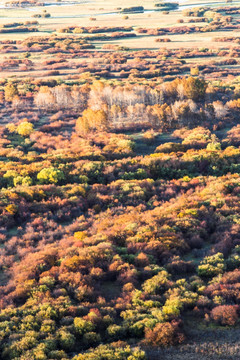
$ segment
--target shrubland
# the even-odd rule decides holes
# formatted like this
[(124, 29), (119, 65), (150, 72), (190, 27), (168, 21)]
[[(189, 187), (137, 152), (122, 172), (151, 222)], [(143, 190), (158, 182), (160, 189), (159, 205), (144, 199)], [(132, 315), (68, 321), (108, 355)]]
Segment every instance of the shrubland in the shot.
[[(199, 77), (186, 77), (155, 86), (116, 86), (97, 81), (83, 85), (49, 84), (40, 86), (33, 82), (28, 93), (22, 91), (20, 82), (2, 84), (3, 120), (6, 109), (12, 109), (11, 118), (1, 126), (1, 179), (0, 184), (1, 238), (0, 261), (2, 281), (0, 323), (1, 331), (1, 350), (3, 359), (95, 359), (103, 357), (107, 359), (147, 359), (149, 347), (163, 348), (188, 342), (188, 317), (206, 327), (220, 327), (238, 326), (239, 318), (239, 221), (239, 188), (238, 107), (235, 87), (225, 88), (224, 92)], [(146, 131), (136, 132), (140, 127), (145, 127)], [(13, 110), (17, 105), (18, 113)]]
[[(24, 37), (19, 40), (1, 39), (1, 70), (16, 75), (0, 80), (0, 279), (0, 358), (4, 360), (104, 360), (144, 360), (170, 356), (226, 356), (238, 359), (239, 345), (233, 339), (229, 345), (228, 336), (239, 331), (240, 301), (239, 293), (240, 281), (240, 221), (239, 216), (240, 172), (240, 97), (238, 71), (238, 36), (216, 37), (216, 43), (233, 41), (232, 47), (200, 48), (161, 48), (157, 50), (132, 50), (110, 40), (157, 36), (156, 42), (172, 43), (173, 36), (238, 29), (238, 6), (218, 6), (213, 10), (207, 7), (185, 10), (177, 26), (151, 28), (128, 26), (92, 26), (65, 24), (54, 33)], [(41, 24), (31, 21), (5, 24), (0, 31), (21, 31), (26, 28), (40, 29)], [(143, 7), (129, 7), (117, 10), (123, 13), (144, 12)], [(16, 1), (11, 5), (24, 7), (29, 2)], [(163, 3), (155, 7), (171, 8), (178, 5)], [(218, 342), (211, 340), (215, 335), (225, 339)], [(99, 41), (110, 42), (99, 48)]]

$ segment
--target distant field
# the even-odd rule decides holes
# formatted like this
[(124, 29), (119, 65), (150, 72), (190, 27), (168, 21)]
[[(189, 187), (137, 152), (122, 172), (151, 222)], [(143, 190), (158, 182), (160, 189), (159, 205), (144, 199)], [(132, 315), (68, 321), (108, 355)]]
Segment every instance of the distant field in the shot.
[[(178, 24), (177, 21), (184, 18), (182, 15), (182, 10), (189, 6), (190, 7), (209, 6), (213, 8), (217, 6), (232, 6), (240, 5), (240, 1), (233, 1), (230, 5), (223, 1), (213, 1), (180, 0), (180, 10), (172, 11), (168, 14), (164, 14), (160, 11), (155, 11), (154, 4), (157, 2), (142, 0), (141, 5), (147, 10), (143, 13), (129, 14), (127, 20), (123, 20), (123, 14), (117, 13), (117, 8), (130, 7), (136, 5), (135, 0), (111, 1), (94, 0), (90, 2), (84, 1), (65, 1), (63, 5), (58, 4), (49, 6), (26, 8), (16, 8), (0, 9), (0, 25), (19, 20), (24, 21), (33, 20), (32, 15), (42, 13), (44, 9), (51, 14), (51, 18), (38, 19), (40, 32), (35, 35), (41, 35), (45, 33), (53, 32), (67, 25), (90, 26), (126, 26), (155, 28), (160, 27), (181, 26), (184, 24)], [(194, 46), (209, 44), (212, 36), (206, 36), (206, 34), (195, 35), (193, 37), (184, 35), (184, 39), (180, 39), (172, 38), (173, 42), (184, 42), (184, 46)], [(0, 34), (0, 40), (8, 38), (16, 40), (26, 38), (30, 34)], [(131, 42), (127, 44), (134, 48), (138, 48), (143, 47), (142, 39), (138, 38), (135, 42)], [(156, 44), (153, 46), (152, 41), (147, 41), (144, 45), (145, 48), (159, 48)], [(215, 32), (214, 36), (220, 33), (222, 36), (222, 32)], [(178, 44), (171, 44), (172, 47), (178, 46)], [(90, 18), (97, 18), (94, 22)], [(138, 40), (142, 45), (137, 44)], [(201, 44), (195, 44), (199, 42), (201, 40)]]
[[(15, 22), (38, 21), (37, 32), (15, 32), (0, 34), (0, 41), (23, 41), (33, 36), (44, 37), (52, 35), (65, 36), (73, 36), (80, 39), (87, 34), (62, 34), (61, 29), (71, 26), (80, 27), (116, 27), (131, 26), (134, 37), (125, 38), (95, 39), (89, 41), (96, 48), (88, 51), (109, 52), (112, 45), (115, 49), (123, 47), (130, 51), (161, 50), (159, 51), (170, 50), (207, 48), (216, 51), (225, 47), (227, 43), (213, 41), (214, 38), (233, 36), (237, 37), (239, 33), (238, 29), (226, 30), (220, 28), (210, 32), (198, 32), (179, 34), (173, 33), (159, 36), (137, 32), (139, 28), (151, 29), (166, 28), (174, 28), (196, 26), (200, 28), (208, 26), (208, 22), (189, 23), (190, 18), (183, 15), (183, 10), (189, 7), (207, 6), (214, 10), (214, 8), (228, 6), (240, 6), (240, 1), (234, 1), (230, 4), (223, 1), (211, 1), (181, 0), (179, 9), (165, 14), (161, 11), (156, 11), (155, 2), (143, 0), (140, 4), (145, 8), (145, 13), (137, 13), (127, 14), (127, 20), (119, 10), (126, 7), (136, 6), (136, 2), (132, 0), (123, 0), (109, 1), (95, 0), (90, 2), (86, 1), (67, 1), (57, 3), (53, 5), (45, 2), (46, 6), (18, 8), (0, 8), (0, 26)], [(34, 67), (28, 69), (28, 76), (38, 77), (49, 76), (42, 64), (44, 60), (52, 59), (52, 54), (36, 51), (29, 54), (29, 59), (34, 63)], [(8, 50), (1, 51), (0, 56), (1, 62), (11, 59), (24, 59), (26, 51), (20, 48), (16, 51)], [(1, 78), (12, 77), (26, 77), (26, 69), (9, 67), (5, 70), (3, 66), (1, 73)], [(71, 64), (65, 69), (58, 69), (59, 73), (51, 76), (57, 79), (60, 75), (63, 79), (71, 76), (78, 76), (79, 72)], [(206, 59), (195, 57), (186, 59), (186, 63), (193, 67), (196, 62), (205, 66), (209, 59), (209, 55)], [(75, 65), (86, 61), (86, 57), (74, 56)], [(38, 14), (43, 15), (45, 11), (52, 17), (44, 18), (36, 18), (32, 16)], [(234, 14), (232, 18), (236, 25), (240, 20), (240, 14)], [(227, 42), (228, 49), (234, 49), (239, 46), (235, 43)], [(169, 42), (157, 42), (156, 40), (165, 39)]]

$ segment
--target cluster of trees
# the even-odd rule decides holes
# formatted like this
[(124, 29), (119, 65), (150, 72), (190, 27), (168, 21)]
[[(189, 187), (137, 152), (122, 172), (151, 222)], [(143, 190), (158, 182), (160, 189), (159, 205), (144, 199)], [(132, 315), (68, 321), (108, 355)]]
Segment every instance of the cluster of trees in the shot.
[[(63, 75), (65, 79), (69, 79), (75, 81), (80, 79), (83, 81), (92, 77), (99, 77), (107, 79), (117, 79), (123, 81), (127, 78), (134, 82), (143, 82), (150, 78), (155, 82), (172, 80), (178, 75), (192, 74), (192, 68), (196, 66), (191, 62), (191, 58), (199, 57), (198, 73), (206, 74), (209, 79), (216, 78), (237, 74), (236, 60), (239, 56), (239, 50), (237, 47), (226, 50), (220, 49), (182, 49), (168, 50), (163, 48), (157, 51), (138, 51), (130, 52), (124, 47), (109, 45), (110, 46), (102, 45), (106, 51), (101, 52), (92, 50), (96, 47), (93, 42), (101, 39), (107, 41), (112, 39), (133, 36), (137, 36), (134, 31), (124, 31), (118, 32), (116, 28), (104, 28), (95, 27), (91, 28), (79, 28), (81, 32), (89, 32), (89, 35), (81, 36), (60, 35), (62, 36), (53, 35), (42, 37), (38, 36), (16, 41), (10, 40), (1, 41), (1, 53), (7, 53), (11, 52), (11, 56), (7, 59), (3, 61), (2, 70), (19, 71), (25, 71), (26, 67), (22, 66), (19, 68), (11, 68), (11, 63), (19, 64), (26, 60), (32, 61), (32, 66), (27, 69), (35, 77), (52, 76)], [(164, 35), (168, 34), (160, 29), (150, 29), (138, 28), (137, 33), (143, 33), (147, 36), (156, 35)], [(226, 57), (226, 62), (219, 62), (205, 61), (209, 57), (219, 57), (217, 56)], [(38, 53), (41, 59), (37, 61), (35, 56), (31, 58), (32, 53)], [(155, 40), (165, 42), (172, 39), (164, 37)], [(13, 27), (1, 29), (4, 31), (11, 31), (18, 28)], [(187, 31), (182, 27), (176, 27), (177, 31)], [(86, 61), (88, 57), (92, 61)], [(114, 49), (119, 51), (113, 52)], [(54, 63), (50, 62), (54, 59)], [(51, 57), (55, 54), (54, 58)]]
[(144, 12), (144, 7), (142, 6), (134, 6), (130, 7), (121, 9), (121, 11), (119, 12), (124, 13), (140, 13)]
[(4, 28), (0, 28), (0, 33), (9, 33), (26, 32), (37, 32), (38, 30), (38, 28), (37, 27), (21, 26), (15, 26), (11, 28), (10, 27)]
[[(237, 123), (240, 110), (237, 85), (227, 87), (223, 90), (219, 87), (214, 87), (203, 79), (195, 76), (178, 78), (173, 81), (160, 84), (156, 86), (150, 85), (110, 85), (101, 81), (95, 81), (91, 84), (78, 85), (74, 84), (70, 85), (63, 84), (59, 85), (53, 80), (44, 85), (44, 81), (34, 83), (30, 81), (26, 84), (14, 82), (4, 82), (0, 94), (1, 103), (7, 107), (1, 110), (3, 114), (10, 106), (23, 111), (32, 108), (36, 111), (29, 111), (29, 118), (45, 114), (52, 119), (50, 123), (43, 126), (44, 132), (60, 126), (66, 119), (66, 128), (71, 128), (76, 124), (77, 132), (82, 135), (87, 134), (96, 128), (101, 131), (123, 129), (153, 128), (157, 130), (167, 131), (185, 126), (192, 127), (201, 125), (208, 126), (215, 130)], [(54, 58), (45, 62), (51, 66), (55, 66), (56, 62)], [(199, 68), (193, 68), (192, 73), (198, 73)], [(67, 111), (65, 120), (61, 111)], [(25, 66), (31, 65), (26, 58)], [(63, 67), (65, 62), (60, 61)]]
[[(37, 107), (44, 110), (62, 109), (85, 110), (77, 122), (77, 131), (80, 133), (85, 133), (92, 129), (98, 128), (100, 130), (126, 128), (149, 127), (165, 130), (174, 129), (181, 126), (195, 126), (202, 123), (214, 125), (221, 119), (222, 123), (229, 122), (229, 109), (235, 109), (231, 100), (225, 104), (219, 100), (208, 102), (208, 98), (216, 99), (214, 90), (209, 88), (207, 93), (208, 85), (204, 80), (192, 77), (188, 77), (160, 85), (154, 89), (148, 86), (112, 86), (106, 85), (102, 82), (95, 82), (90, 86), (85, 85), (80, 87), (76, 86), (71, 87), (64, 85), (53, 87), (42, 86), (34, 97), (34, 102)], [(239, 109), (235, 107), (237, 114)]]
[(218, 37), (213, 39), (215, 40), (213, 41), (218, 42), (234, 42), (239, 44), (240, 42), (240, 38), (238, 37)]
[(8, 59), (10, 60), (5, 60), (2, 62), (0, 64), (1, 71), (17, 69), (21, 71), (30, 71), (33, 67), (33, 63), (31, 60), (27, 59)]
[(153, 5), (162, 11), (168, 11), (177, 9), (179, 5), (179, 3), (175, 2), (164, 2), (160, 3), (155, 3), (157, 4)]
[(127, 26), (107, 27), (99, 27), (97, 26), (93, 27), (73, 26), (68, 26), (68, 27), (60, 29), (59, 30), (60, 33), (85, 33), (91, 34), (100, 33), (104, 33), (113, 32), (111, 33), (118, 32), (129, 32), (133, 31), (133, 27), (131, 26)]
[(184, 16), (199, 17), (204, 17), (208, 15), (210, 13), (214, 15), (219, 13), (225, 15), (230, 15), (239, 14), (239, 7), (237, 6), (221, 6), (214, 8), (214, 12), (211, 7), (204, 6), (203, 7), (199, 7), (193, 8), (184, 9), (182, 13), (183, 13)]
[(0, 32), (1, 33), (7, 33), (24, 32), (34, 32), (38, 31), (38, 28), (35, 26), (39, 24), (38, 23), (37, 21), (28, 21), (24, 22), (19, 22), (9, 23), (1, 25)]
[(51, 17), (51, 14), (49, 13), (45, 10), (41, 13), (33, 14), (32, 17), (37, 18), (47, 18)]
[(20, 7), (39, 6), (43, 6), (45, 5), (44, 2), (41, 2), (37, 0), (13, 0), (5, 2), (5, 6), (8, 7)]
[(127, 32), (129, 33), (123, 32), (114, 32), (109, 35), (105, 34), (100, 34), (100, 33), (95, 35), (85, 36), (81, 36), (82, 39), (89, 41), (106, 41), (110, 40), (126, 38), (134, 37), (138, 36), (133, 32)]
[(33, 25), (37, 25), (40, 24), (36, 21), (25, 21), (24, 23), (22, 22), (17, 22), (9, 23), (1, 25), (3, 29), (4, 28), (9, 28), (23, 26)]
[[(215, 31), (219, 29), (230, 30), (238, 29), (238, 22), (234, 23), (232, 17), (228, 16), (225, 16), (213, 11), (206, 11), (203, 18), (200, 17), (200, 22), (206, 22), (206, 24), (187, 26), (186, 25), (180, 26), (174, 26), (163, 28), (162, 27), (153, 29), (147, 28), (138, 28), (137, 31), (139, 33), (145, 33), (145, 34), (158, 36), (160, 35), (183, 34), (195, 33), (204, 32), (211, 32)], [(199, 22), (199, 19), (189, 19), (191, 23)], [(185, 21), (181, 19), (179, 21), (181, 24)], [(187, 12), (184, 16), (190, 16)]]
[(82, 49), (91, 49), (95, 47), (91, 44), (89, 44), (86, 40), (68, 36), (68, 37), (61, 36), (55, 35), (51, 35), (49, 36), (44, 36), (40, 37), (38, 36), (30, 37), (21, 41), (17, 41), (16, 44), (19, 45), (22, 51), (26, 51), (33, 52), (51, 50), (52, 53), (57, 52), (70, 52), (74, 53)]

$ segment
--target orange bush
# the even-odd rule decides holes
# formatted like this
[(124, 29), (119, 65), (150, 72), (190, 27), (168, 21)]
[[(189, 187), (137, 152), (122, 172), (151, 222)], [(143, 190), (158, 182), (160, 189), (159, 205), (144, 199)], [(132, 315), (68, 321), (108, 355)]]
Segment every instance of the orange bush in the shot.
[(221, 305), (223, 306), (218, 306), (214, 308), (211, 312), (211, 318), (217, 323), (221, 325), (227, 325), (231, 326), (235, 325), (238, 319), (237, 308), (236, 306), (230, 305)]
[(170, 322), (157, 324), (153, 329), (154, 330), (148, 329), (146, 330), (145, 335), (145, 342), (150, 345), (155, 346), (163, 346), (163, 347), (176, 345), (181, 343), (183, 342), (185, 338), (184, 334), (180, 331), (179, 324), (179, 322), (175, 321)]

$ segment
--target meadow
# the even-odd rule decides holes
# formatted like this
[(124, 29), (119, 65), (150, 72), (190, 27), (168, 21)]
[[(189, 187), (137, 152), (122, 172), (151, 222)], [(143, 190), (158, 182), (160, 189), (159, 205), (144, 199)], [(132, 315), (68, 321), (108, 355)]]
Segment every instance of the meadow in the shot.
[[(183, 15), (191, 6), (196, 7), (202, 5), (193, 0), (180, 3), (179, 10), (166, 12), (159, 11), (154, 2), (143, 1), (144, 13), (131, 13), (126, 15), (122, 14), (120, 9), (134, 6), (134, 1), (116, 2), (107, 1), (85, 2), (73, 2), (69, 1), (52, 3), (46, 6), (16, 7), (1, 8), (0, 13), (0, 22), (2, 26), (16, 22), (20, 18), (22, 23), (31, 22), (35, 19), (39, 24), (33, 25), (34, 31), (22, 32), (10, 27), (11, 32), (0, 34), (0, 41), (23, 42), (32, 37), (44, 37), (62, 35), (67, 38), (69, 33), (64, 32), (69, 25), (76, 28), (83, 27), (96, 27), (101, 29), (102, 38), (88, 36), (89, 41), (94, 47), (97, 52), (94, 57), (100, 57), (103, 52), (111, 54), (114, 49), (120, 51), (126, 48), (128, 52), (154, 50), (163, 52), (164, 50), (209, 49), (214, 52), (218, 52), (225, 47), (224, 41), (216, 41), (216, 39), (230, 36), (238, 38), (239, 15), (237, 11), (232, 15), (231, 26), (222, 25), (221, 13), (215, 20), (216, 25), (211, 27), (208, 22), (211, 18), (211, 10), (209, 17), (205, 18), (207, 22), (189, 23), (194, 18)], [(44, 61), (49, 59), (53, 56), (44, 52), (35, 50), (32, 52), (25, 48), (17, 47), (16, 51), (3, 45), (1, 50), (0, 61), (4, 62), (9, 59), (22, 60), (29, 51), (28, 58), (33, 62), (33, 66), (28, 71), (28, 76), (39, 78), (50, 75), (42, 65)], [(54, 79), (60, 77), (66, 80), (72, 75), (79, 75), (67, 58), (66, 61), (66, 68), (61, 68), (58, 75), (53, 75)], [(22, 70), (13, 66), (8, 69), (2, 69), (2, 78), (9, 77), (25, 77), (26, 73)], [(123, 31), (119, 38), (114, 38), (114, 32), (104, 32), (104, 28), (129, 27), (133, 29), (128, 33), (129, 37), (124, 37)], [(217, 1), (203, 4), (206, 8), (215, 9), (223, 8), (227, 6), (234, 7), (238, 5), (238, 0), (230, 4)], [(209, 55), (204, 58), (203, 56), (186, 59), (188, 65), (192, 68), (197, 60), (199, 66), (206, 64)], [(77, 54), (74, 58), (74, 64), (78, 65), (92, 60), (82, 54)], [(157, 37), (157, 29), (167, 28), (171, 31)], [(227, 49), (233, 51), (237, 45), (233, 43), (229, 43)], [(73, 33), (74, 37), (86, 38), (86, 34)], [(149, 33), (139, 32), (139, 29), (149, 28)], [(34, 18), (35, 15), (45, 16), (46, 13), (52, 16), (46, 17)], [(238, 71), (237, 63), (230, 67)], [(177, 28), (184, 28), (181, 32), (177, 33)], [(209, 27), (206, 32), (200, 29)], [(191, 32), (183, 27), (191, 28)], [(101, 59), (95, 61), (101, 63)], [(136, 52), (135, 57), (139, 56)], [(186, 75), (191, 72), (187, 71)]]

